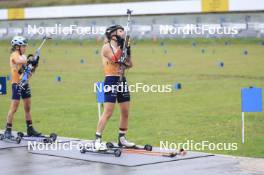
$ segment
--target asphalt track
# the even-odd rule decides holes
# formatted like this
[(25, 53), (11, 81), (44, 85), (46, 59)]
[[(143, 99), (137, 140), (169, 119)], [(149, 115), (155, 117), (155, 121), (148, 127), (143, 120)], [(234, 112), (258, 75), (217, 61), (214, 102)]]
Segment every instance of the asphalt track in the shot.
[(103, 175), (135, 175), (139, 174), (150, 175), (179, 174), (190, 175), (257, 175), (264, 175), (264, 159), (245, 158), (219, 155), (212, 156), (194, 159), (190, 159), (178, 161), (161, 163), (134, 167), (128, 167), (85, 161), (62, 158), (51, 156), (40, 155), (28, 153), (27, 148), (23, 147), (18, 148), (0, 149), (0, 175), (16, 175), (20, 174), (35, 175), (35, 174), (42, 175), (59, 175), (57, 174), (71, 175), (76, 174), (80, 175), (84, 174)]

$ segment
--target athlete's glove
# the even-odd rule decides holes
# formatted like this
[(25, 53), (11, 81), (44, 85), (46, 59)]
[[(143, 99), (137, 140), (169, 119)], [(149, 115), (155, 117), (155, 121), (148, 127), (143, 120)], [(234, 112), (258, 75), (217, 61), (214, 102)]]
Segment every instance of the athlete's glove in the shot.
[(39, 58), (39, 56), (35, 59), (34, 60), (34, 55), (33, 54), (29, 54), (27, 58), (28, 62), (27, 60), (27, 65), (31, 65), (32, 67), (32, 68), (31, 72), (35, 72), (35, 71), (38, 66), (40, 56)]
[(28, 61), (27, 62), (28, 66), (30, 64), (34, 67), (36, 67), (38, 64), (39, 60), (39, 56), (35, 59), (34, 60), (34, 55), (30, 54), (29, 54), (27, 58)]
[(117, 40), (117, 45), (120, 46), (121, 49), (123, 49), (124, 43), (125, 40), (119, 36), (116, 36)]

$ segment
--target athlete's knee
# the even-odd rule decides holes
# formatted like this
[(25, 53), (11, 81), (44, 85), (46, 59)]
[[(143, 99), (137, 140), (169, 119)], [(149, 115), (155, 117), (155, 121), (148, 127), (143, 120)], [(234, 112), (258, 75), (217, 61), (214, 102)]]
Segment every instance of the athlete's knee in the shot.
[(109, 118), (113, 115), (112, 114), (111, 112), (104, 112), (103, 115), (104, 117)]
[(30, 106), (25, 106), (24, 109), (25, 113), (30, 113)]
[(13, 115), (14, 114), (17, 112), (17, 108), (12, 108), (9, 110), (9, 114)]
[(13, 114), (17, 112), (19, 105), (19, 101), (12, 101), (9, 111), (9, 113)]
[(103, 117), (110, 118), (112, 116), (113, 110), (111, 109), (105, 109), (103, 115), (105, 116)]

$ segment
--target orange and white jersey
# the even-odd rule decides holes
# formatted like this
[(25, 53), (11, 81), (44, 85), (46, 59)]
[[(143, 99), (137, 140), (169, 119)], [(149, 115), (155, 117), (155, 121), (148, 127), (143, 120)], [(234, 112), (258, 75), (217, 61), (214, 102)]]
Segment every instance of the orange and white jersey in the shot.
[[(120, 72), (119, 74), (120, 68), (120, 64), (118, 63), (116, 63), (110, 60), (103, 55), (103, 51), (102, 50), (101, 54), (103, 66), (105, 76), (120, 76)], [(117, 48), (114, 48), (113, 46), (113, 51), (116, 52)]]
[(15, 83), (19, 83), (20, 79), (20, 76), (18, 72), (24, 63), (25, 64), (27, 61), (26, 56), (24, 55), (20, 55), (19, 52), (15, 51), (16, 52), (11, 53), (10, 58), (10, 66), (11, 70), (12, 84)]

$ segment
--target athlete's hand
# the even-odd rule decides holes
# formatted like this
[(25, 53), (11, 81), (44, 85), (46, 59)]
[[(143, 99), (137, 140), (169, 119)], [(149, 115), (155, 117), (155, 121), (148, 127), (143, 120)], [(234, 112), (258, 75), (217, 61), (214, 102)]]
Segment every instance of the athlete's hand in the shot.
[(30, 64), (34, 67), (36, 67), (37, 66), (39, 61), (39, 57), (38, 56), (36, 60), (34, 60), (34, 57), (30, 59), (28, 59), (28, 64)]

